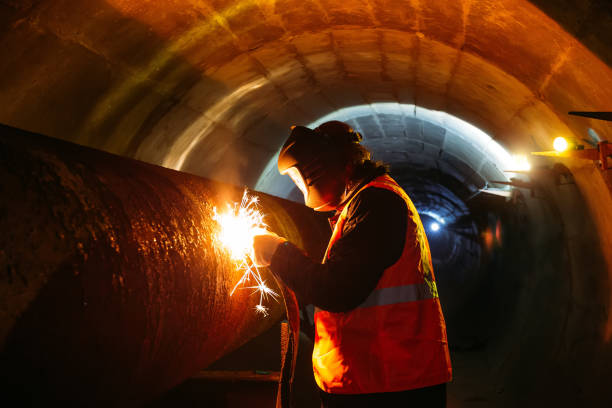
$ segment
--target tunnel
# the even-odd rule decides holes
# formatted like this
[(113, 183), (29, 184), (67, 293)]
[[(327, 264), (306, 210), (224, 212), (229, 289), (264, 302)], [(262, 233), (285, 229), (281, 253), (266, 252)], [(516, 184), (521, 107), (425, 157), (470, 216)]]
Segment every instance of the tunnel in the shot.
[[(553, 140), (560, 136), (589, 148), (589, 134), (612, 140), (612, 122), (567, 114), (571, 111), (612, 112), (612, 3), (606, 0), (211, 0), (58, 0), (1, 0), (0, 5), (0, 121), (2, 125), (2, 229), (2, 356), (17, 368), (22, 360), (12, 355), (16, 339), (29, 345), (36, 355), (23, 358), (63, 369), (86, 382), (87, 370), (61, 353), (48, 358), (35, 329), (46, 321), (84, 321), (61, 346), (93, 342), (82, 348), (84, 362), (100, 348), (122, 358), (120, 366), (99, 362), (97, 382), (83, 392), (101, 396), (103, 381), (121, 388), (104, 405), (143, 406), (222, 358), (250, 345), (281, 317), (280, 305), (267, 321), (239, 311), (241, 301), (225, 310), (228, 271), (223, 262), (202, 266), (190, 249), (180, 250), (190, 258), (166, 258), (154, 252), (149, 259), (135, 248), (122, 260), (134, 271), (178, 270), (183, 263), (189, 272), (160, 285), (160, 300), (144, 299), (151, 322), (165, 315), (166, 326), (112, 321), (100, 307), (95, 316), (105, 316), (100, 327), (61, 306), (63, 317), (44, 312), (64, 293), (75, 293), (84, 308), (79, 287), (68, 286), (68, 277), (50, 279), (47, 265), (87, 264), (102, 276), (112, 254), (111, 225), (139, 221), (143, 236), (169, 240), (169, 228), (186, 229), (178, 235), (210, 255), (207, 244), (187, 230), (201, 221), (201, 209), (221, 205), (220, 196), (236, 198), (245, 186), (259, 193), (276, 229), (319, 258), (329, 233), (319, 230), (321, 218), (304, 207), (300, 191), (276, 171), (276, 157), (292, 125), (316, 126), (328, 120), (342, 120), (358, 130), (374, 158), (390, 165), (391, 174), (412, 198), (426, 228), (447, 327), (454, 377), (448, 389), (448, 407), (612, 406), (612, 171), (589, 159), (533, 156), (529, 153), (552, 150)], [(140, 298), (102, 297), (115, 317), (122, 311), (116, 302), (131, 300), (138, 311)], [(134, 333), (144, 333), (164, 348), (143, 350)], [(204, 285), (184, 303), (180, 296), (192, 282)], [(110, 252), (96, 251), (94, 234), (103, 235)], [(53, 218), (67, 237), (41, 226)], [(208, 313), (202, 325), (187, 322), (199, 313)], [(89, 284), (124, 287), (100, 277)], [(66, 376), (53, 385), (70, 389), (72, 380)], [(19, 380), (39, 378), (25, 367)], [(123, 206), (129, 209), (115, 221), (108, 221)], [(182, 350), (195, 358), (173, 356), (171, 350)], [(156, 282), (166, 282), (162, 272), (156, 272)], [(78, 212), (66, 196), (80, 202)]]

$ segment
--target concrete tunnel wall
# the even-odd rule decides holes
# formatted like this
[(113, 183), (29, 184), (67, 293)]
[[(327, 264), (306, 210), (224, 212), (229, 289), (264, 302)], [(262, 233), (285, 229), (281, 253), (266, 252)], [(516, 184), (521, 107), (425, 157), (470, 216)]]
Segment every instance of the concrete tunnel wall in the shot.
[[(306, 124), (344, 107), (385, 102), (405, 103), (448, 112), (486, 131), (511, 152), (548, 150), (554, 136), (584, 137), (589, 126), (606, 139), (612, 136), (611, 123), (567, 116), (569, 110), (612, 110), (612, 46), (609, 40), (612, 24), (609, 2), (592, 0), (399, 1), (212, 1), (18, 1), (0, 1), (0, 119), (2, 123), (222, 181), (253, 186), (285, 138), (290, 124)], [(567, 194), (543, 175), (547, 204), (538, 204), (527, 199), (526, 214), (537, 223), (530, 251), (539, 255), (540, 268), (533, 268), (534, 280), (543, 283), (532, 296), (550, 307), (524, 311), (545, 320), (553, 313), (576, 322), (576, 331), (564, 333), (563, 351), (545, 358), (550, 368), (559, 365), (586, 394), (598, 394), (601, 402), (610, 394), (596, 388), (610, 378), (612, 325), (610, 306), (612, 267), (611, 172), (602, 173), (589, 163), (566, 161), (576, 188)], [(556, 222), (564, 225), (560, 247), (568, 261), (573, 286), (560, 299), (545, 290), (544, 281), (562, 279), (553, 273), (556, 259), (543, 245), (539, 235), (554, 236)], [(520, 342), (528, 350), (544, 332), (534, 323), (522, 331), (508, 330), (503, 343)], [(508, 348), (496, 355), (526, 366), (532, 355)], [(544, 209), (547, 205), (558, 209), (554, 216)]]

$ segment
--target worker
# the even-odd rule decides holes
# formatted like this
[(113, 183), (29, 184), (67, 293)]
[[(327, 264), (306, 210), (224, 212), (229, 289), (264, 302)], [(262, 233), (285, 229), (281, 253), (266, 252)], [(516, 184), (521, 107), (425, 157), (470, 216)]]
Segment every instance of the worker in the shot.
[(323, 261), (311, 259), (293, 244), (271, 232), (266, 232), (256, 236), (253, 241), (255, 262), (259, 266), (266, 266), (294, 292), (302, 305), (311, 304), (315, 306), (315, 341), (312, 359), (315, 379), (321, 390), (322, 407), (410, 407), (444, 407), (446, 403), (446, 383), (451, 380), (451, 367), (444, 320), (436, 288), (429, 247), (422, 223), (412, 202), (400, 186), (389, 176), (387, 167), (371, 160), (369, 151), (360, 144), (361, 135), (344, 122), (330, 121), (312, 129), (301, 126), (294, 127), (280, 152), (278, 166), (279, 173), (289, 175), (303, 194), (306, 206), (318, 211), (334, 211), (330, 221), (333, 231)]

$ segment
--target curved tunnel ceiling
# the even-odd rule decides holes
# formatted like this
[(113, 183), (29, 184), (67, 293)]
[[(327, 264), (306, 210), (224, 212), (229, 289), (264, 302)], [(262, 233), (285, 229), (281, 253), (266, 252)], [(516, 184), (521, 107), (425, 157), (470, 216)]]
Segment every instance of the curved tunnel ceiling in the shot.
[[(528, 1), (346, 1), (200, 1), (153, 2), (111, 0), (82, 3), (73, 1), (4, 2), (2, 17), (10, 31), (3, 32), (3, 111), (0, 118), (5, 123), (195, 173), (251, 184), (282, 142), (290, 123), (307, 123), (343, 107), (380, 102), (406, 103), (448, 112), (486, 131), (514, 151), (548, 147), (554, 135), (582, 134), (588, 125), (602, 135), (611, 131), (609, 124), (566, 116), (567, 110), (611, 110), (612, 74), (609, 67), (556, 22)], [(560, 19), (607, 58), (611, 54), (605, 33), (608, 21), (597, 16), (596, 2), (588, 11), (580, 3), (570, 4), (577, 16), (568, 18), (554, 2), (538, 1), (539, 5)], [(229, 156), (242, 158), (239, 170), (222, 168)], [(588, 26), (591, 20), (597, 20), (601, 34)]]
[[(580, 44), (537, 9), (526, 2), (449, 4), (445, 2), (391, 2), (385, 7), (379, 3), (347, 4), (326, 3), (318, 10), (315, 4), (302, 3), (301, 7), (276, 6), (273, 10), (248, 6), (242, 1), (243, 7), (236, 6), (221, 10), (220, 15), (227, 18), (230, 28), (233, 19), (250, 12), (257, 22), (245, 32), (244, 24), (238, 25), (237, 40), (246, 40), (250, 47), (218, 67), (205, 60), (207, 78), (201, 87), (196, 85), (180, 105), (201, 112), (210, 128), (204, 129), (201, 124), (182, 133), (173, 135), (173, 150), (163, 158), (166, 165), (179, 167), (173, 156), (189, 154), (182, 141), (185, 137), (195, 149), (198, 139), (206, 146), (206, 135), (218, 133), (217, 122), (221, 125), (220, 133), (236, 140), (237, 150), (253, 150), (264, 156), (276, 147), (286, 132), (288, 118), (305, 123), (344, 106), (381, 101), (410, 102), (423, 107), (445, 111), (468, 120), (513, 147), (522, 149), (548, 146), (553, 135), (584, 132), (584, 121), (570, 129), (566, 112), (577, 106), (597, 108), (611, 103), (600, 79), (610, 79), (610, 70)], [(209, 91), (212, 81), (230, 89), (221, 99)], [(576, 61), (593, 72), (581, 71), (583, 77), (574, 77), (570, 67)], [(285, 130), (271, 140), (270, 131), (275, 125)], [(187, 168), (192, 171), (210, 173), (210, 169), (200, 169), (193, 164)], [(142, 158), (149, 159), (144, 142), (139, 151)], [(270, 18), (270, 11), (281, 20)], [(537, 126), (531, 119), (538, 116)], [(315, 12), (306, 12), (313, 5)], [(594, 127), (606, 126), (593, 122)]]
[[(201, 166), (198, 157), (204, 151), (228, 149), (232, 141), (232, 150), (260, 157), (270, 156), (282, 142), (290, 123), (306, 123), (345, 106), (383, 101), (416, 104), (427, 108), (445, 111), (475, 124), (512, 148), (519, 150), (540, 149), (548, 147), (553, 136), (584, 132), (585, 122), (568, 119), (566, 112), (580, 106), (584, 109), (599, 109), (611, 104), (599, 79), (610, 80), (610, 70), (567, 34), (559, 36), (559, 29), (546, 32), (559, 38), (541, 38), (535, 44), (527, 41), (515, 50), (509, 47), (498, 57), (499, 45), (489, 37), (470, 37), (468, 31), (462, 44), (448, 43), (421, 33), (393, 29), (338, 26), (333, 29), (325, 25), (320, 32), (306, 32), (267, 42), (248, 52), (242, 53), (223, 65), (206, 70), (207, 78), (193, 86), (178, 105), (164, 117), (137, 149), (136, 157), (201, 174), (211, 175), (215, 170)], [(580, 64), (594, 71), (578, 79), (563, 71), (571, 58), (580, 59)], [(552, 43), (559, 47), (547, 62), (537, 61), (524, 67), (518, 61), (534, 61), (534, 56), (550, 50)], [(242, 172), (248, 174), (262, 170), (250, 162)], [(221, 84), (231, 91), (210, 92), (213, 84)], [(603, 133), (608, 125), (594, 122), (589, 125)], [(183, 131), (176, 130), (186, 116), (191, 118)], [(225, 143), (221, 146), (208, 135), (220, 135)], [(159, 144), (171, 147), (161, 158)], [(487, 43), (469, 46), (469, 38)], [(514, 35), (524, 41), (534, 33)], [(576, 93), (568, 96), (568, 87)], [(530, 24), (518, 20), (520, 26)], [(508, 31), (517, 28), (509, 24)]]

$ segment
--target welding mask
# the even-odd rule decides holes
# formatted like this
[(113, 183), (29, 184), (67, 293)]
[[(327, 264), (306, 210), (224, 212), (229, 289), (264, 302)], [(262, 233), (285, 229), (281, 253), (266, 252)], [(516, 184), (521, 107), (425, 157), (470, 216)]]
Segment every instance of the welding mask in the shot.
[(341, 201), (347, 183), (348, 153), (351, 143), (358, 143), (362, 136), (345, 123), (335, 121), (325, 123), (313, 130), (303, 126), (293, 126), (289, 137), (281, 149), (278, 161), (278, 169), (280, 173), (289, 175), (298, 188), (302, 191), (306, 205), (317, 211), (329, 211), (335, 209)]

